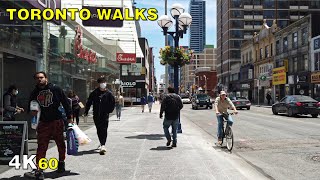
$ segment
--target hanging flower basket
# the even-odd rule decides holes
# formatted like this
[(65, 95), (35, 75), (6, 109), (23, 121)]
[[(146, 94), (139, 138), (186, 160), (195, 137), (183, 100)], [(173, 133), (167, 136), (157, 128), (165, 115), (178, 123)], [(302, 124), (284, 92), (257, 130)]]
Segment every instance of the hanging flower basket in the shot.
[(160, 64), (164, 65), (168, 64), (174, 66), (174, 65), (183, 66), (186, 64), (189, 64), (193, 57), (193, 51), (190, 49), (185, 48), (181, 47), (175, 48), (168, 46), (166, 46), (163, 50), (161, 47), (160, 52)]

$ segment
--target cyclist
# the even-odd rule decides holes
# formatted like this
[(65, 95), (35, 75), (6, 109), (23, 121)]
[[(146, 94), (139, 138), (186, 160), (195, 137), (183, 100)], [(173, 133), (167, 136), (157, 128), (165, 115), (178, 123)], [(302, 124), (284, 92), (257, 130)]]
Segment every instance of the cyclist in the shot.
[[(236, 108), (232, 102), (227, 96), (225, 91), (221, 91), (220, 94), (220, 96), (216, 98), (215, 103), (215, 109), (217, 117), (218, 123), (218, 131), (217, 135), (218, 137), (218, 144), (221, 145), (222, 145), (223, 131), (223, 113), (227, 113), (228, 108), (231, 107), (236, 115), (238, 112), (236, 109)], [(231, 116), (229, 115), (227, 119), (228, 122), (227, 122), (230, 127), (232, 126), (233, 122), (233, 120)]]

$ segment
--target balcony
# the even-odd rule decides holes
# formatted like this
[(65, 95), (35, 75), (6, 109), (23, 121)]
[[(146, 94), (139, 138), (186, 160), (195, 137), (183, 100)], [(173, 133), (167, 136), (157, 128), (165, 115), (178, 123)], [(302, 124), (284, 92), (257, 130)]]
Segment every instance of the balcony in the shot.
[(254, 25), (254, 29), (256, 30), (260, 30), (262, 26), (260, 25)]
[(248, 9), (252, 10), (253, 9), (253, 5), (244, 5), (244, 9)]
[(244, 39), (252, 39), (253, 37), (253, 35), (244, 35)]
[(300, 9), (306, 10), (309, 9), (309, 6), (300, 6)]
[(252, 30), (254, 28), (253, 25), (244, 25), (244, 29), (247, 30)]
[(263, 20), (263, 15), (256, 15), (255, 14), (254, 19)]
[(245, 19), (249, 20), (252, 20), (253, 19), (253, 15), (244, 15), (244, 19), (247, 20)]
[(255, 4), (254, 9), (263, 9), (263, 6), (261, 5), (256, 5)]
[(290, 16), (290, 19), (293, 20), (298, 20), (299, 18), (300, 17), (296, 15), (294, 16)]
[(299, 6), (290, 6), (290, 10), (298, 10), (299, 8)]

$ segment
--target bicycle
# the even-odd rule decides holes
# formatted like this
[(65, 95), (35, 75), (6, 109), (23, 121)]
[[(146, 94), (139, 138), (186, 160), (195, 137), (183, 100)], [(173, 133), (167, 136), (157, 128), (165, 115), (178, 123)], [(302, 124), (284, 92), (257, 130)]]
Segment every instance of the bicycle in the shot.
[[(235, 115), (235, 113), (224, 113), (221, 115), (223, 119), (223, 131), (222, 142), (221, 146), (223, 143), (224, 139), (226, 139), (226, 143), (228, 151), (230, 151), (231, 153), (234, 143), (234, 138), (232, 128), (228, 125), (227, 120), (229, 115)], [(227, 124), (225, 127), (224, 124), (227, 123)]]

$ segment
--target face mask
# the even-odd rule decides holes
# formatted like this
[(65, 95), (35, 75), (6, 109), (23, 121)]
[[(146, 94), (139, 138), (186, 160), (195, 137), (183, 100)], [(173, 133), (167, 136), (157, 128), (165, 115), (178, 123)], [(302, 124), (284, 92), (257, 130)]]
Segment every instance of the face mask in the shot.
[(105, 89), (107, 85), (106, 83), (101, 83), (100, 86), (101, 89)]
[(18, 90), (16, 90), (15, 95), (18, 95)]

